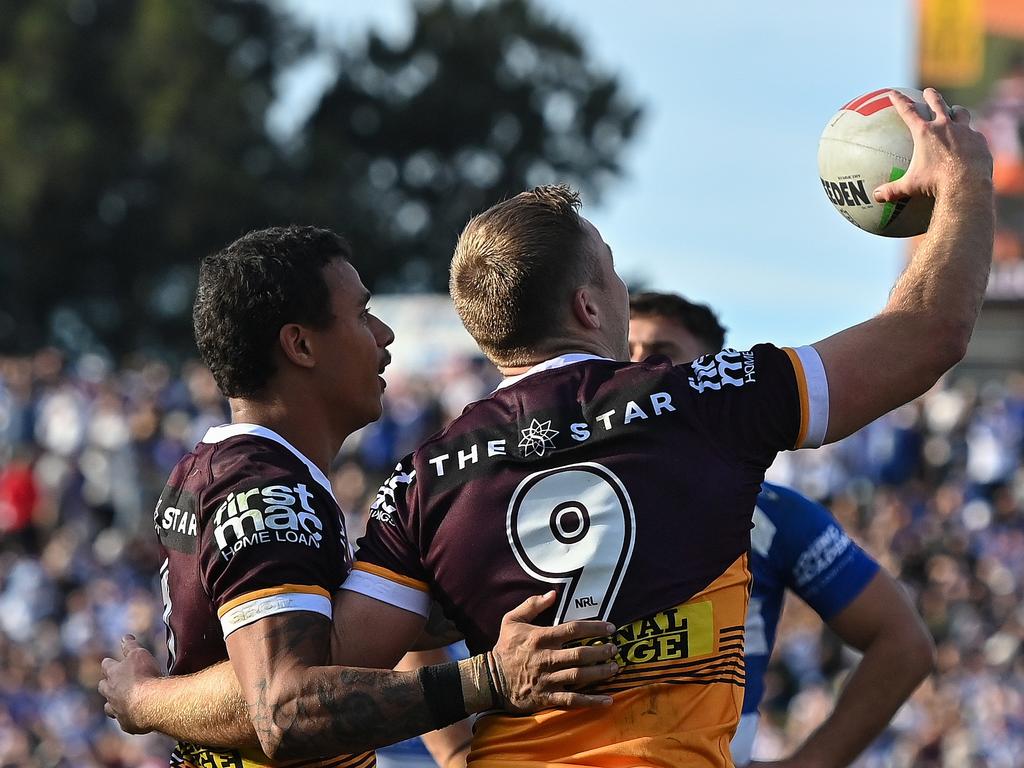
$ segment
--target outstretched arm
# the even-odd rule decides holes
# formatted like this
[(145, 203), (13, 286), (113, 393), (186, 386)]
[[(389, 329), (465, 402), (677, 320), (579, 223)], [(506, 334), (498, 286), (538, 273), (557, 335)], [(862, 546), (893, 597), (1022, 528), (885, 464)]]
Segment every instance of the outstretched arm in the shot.
[(850, 677), (829, 717), (789, 759), (778, 762), (751, 764), (765, 768), (838, 768), (849, 765), (886, 727), (897, 710), (934, 668), (934, 644), (900, 585), (885, 571), (880, 570), (860, 595), (832, 620), (828, 623), (847, 644), (862, 651), (864, 655)]
[(825, 442), (840, 440), (890, 410), (921, 395), (964, 356), (982, 302), (992, 255), (994, 216), (990, 155), (984, 138), (969, 127), (969, 114), (960, 106), (950, 111), (936, 90), (926, 88), (925, 99), (936, 115), (930, 122), (919, 116), (908, 97), (893, 91), (890, 98), (914, 136), (914, 155), (904, 178), (876, 189), (876, 200), (891, 201), (922, 194), (936, 199), (930, 227), (895, 286), (883, 311), (874, 318), (814, 344), (828, 377), (829, 419)]

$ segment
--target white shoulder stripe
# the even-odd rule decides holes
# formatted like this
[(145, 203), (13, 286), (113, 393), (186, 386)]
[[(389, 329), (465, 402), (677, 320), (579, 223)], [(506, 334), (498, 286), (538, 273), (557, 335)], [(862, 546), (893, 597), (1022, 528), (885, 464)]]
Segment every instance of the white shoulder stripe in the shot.
[(342, 585), (341, 589), (352, 591), (425, 617), (429, 617), (432, 600), (428, 593), (406, 586), (369, 572), (361, 570), (352, 570)]
[(808, 399), (808, 425), (803, 443), (797, 448), (817, 448), (824, 443), (829, 417), (829, 397), (827, 377), (820, 356), (812, 346), (803, 346), (795, 349), (804, 370)]
[(243, 603), (227, 611), (220, 620), (225, 639), (234, 631), (269, 616), (294, 611), (305, 611), (317, 613), (326, 616), (329, 620), (332, 616), (332, 601), (323, 595), (303, 593), (284, 593), (254, 599)]

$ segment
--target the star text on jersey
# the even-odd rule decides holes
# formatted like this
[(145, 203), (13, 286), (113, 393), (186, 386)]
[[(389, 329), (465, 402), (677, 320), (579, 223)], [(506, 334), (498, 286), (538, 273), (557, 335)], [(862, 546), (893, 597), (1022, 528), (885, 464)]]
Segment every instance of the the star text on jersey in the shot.
[[(580, 421), (564, 425), (554, 424), (553, 420), (541, 421), (533, 417), (530, 427), (521, 430), (521, 439), (518, 446), (524, 459), (532, 455), (543, 457), (547, 451), (555, 448), (555, 438), (567, 429), (570, 438), (578, 444), (587, 441), (596, 433), (601, 434), (644, 422), (677, 411), (668, 392), (655, 392), (641, 399), (627, 401), (623, 406), (611, 409), (596, 415), (591, 423)], [(441, 454), (428, 459), (437, 477), (444, 477), (448, 471), (460, 471), (483, 460), (507, 455), (507, 441), (502, 439), (471, 445), (465, 449)]]
[(197, 518), (194, 511), (186, 510), (172, 506), (165, 507), (161, 514), (159, 501), (154, 517), (156, 521), (157, 532), (158, 536), (161, 529), (193, 537), (197, 535)]

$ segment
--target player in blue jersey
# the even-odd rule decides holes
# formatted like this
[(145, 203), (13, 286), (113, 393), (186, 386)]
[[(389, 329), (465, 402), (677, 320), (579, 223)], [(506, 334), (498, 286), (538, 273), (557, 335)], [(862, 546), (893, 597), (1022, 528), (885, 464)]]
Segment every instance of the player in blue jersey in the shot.
[[(933, 668), (934, 644), (899, 585), (848, 537), (827, 509), (791, 490), (765, 483), (757, 500), (751, 535), (750, 565), (753, 582), (746, 623), (746, 680), (741, 720), (731, 746), (736, 766), (748, 765), (758, 722), (758, 708), (764, 692), (764, 679), (787, 589), (800, 596), (847, 644), (865, 653), (829, 719), (788, 759), (772, 766), (846, 766), (885, 728), (894, 713)], [(650, 292), (631, 296), (630, 357), (636, 362), (658, 353), (679, 364), (723, 348), (726, 332), (708, 306), (694, 304), (676, 295)]]

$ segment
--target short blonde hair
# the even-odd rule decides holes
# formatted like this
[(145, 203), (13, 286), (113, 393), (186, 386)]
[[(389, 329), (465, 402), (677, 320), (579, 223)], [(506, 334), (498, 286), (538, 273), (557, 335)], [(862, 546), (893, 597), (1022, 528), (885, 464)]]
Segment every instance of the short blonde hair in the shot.
[(564, 323), (569, 299), (577, 288), (596, 275), (592, 254), (587, 253), (584, 224), (579, 214), (580, 194), (565, 185), (541, 186), (501, 202), (471, 219), (459, 237), (451, 265), (450, 290), (458, 315), (483, 352), (497, 364), (513, 366), (535, 362), (536, 353), (546, 339), (556, 334)]

